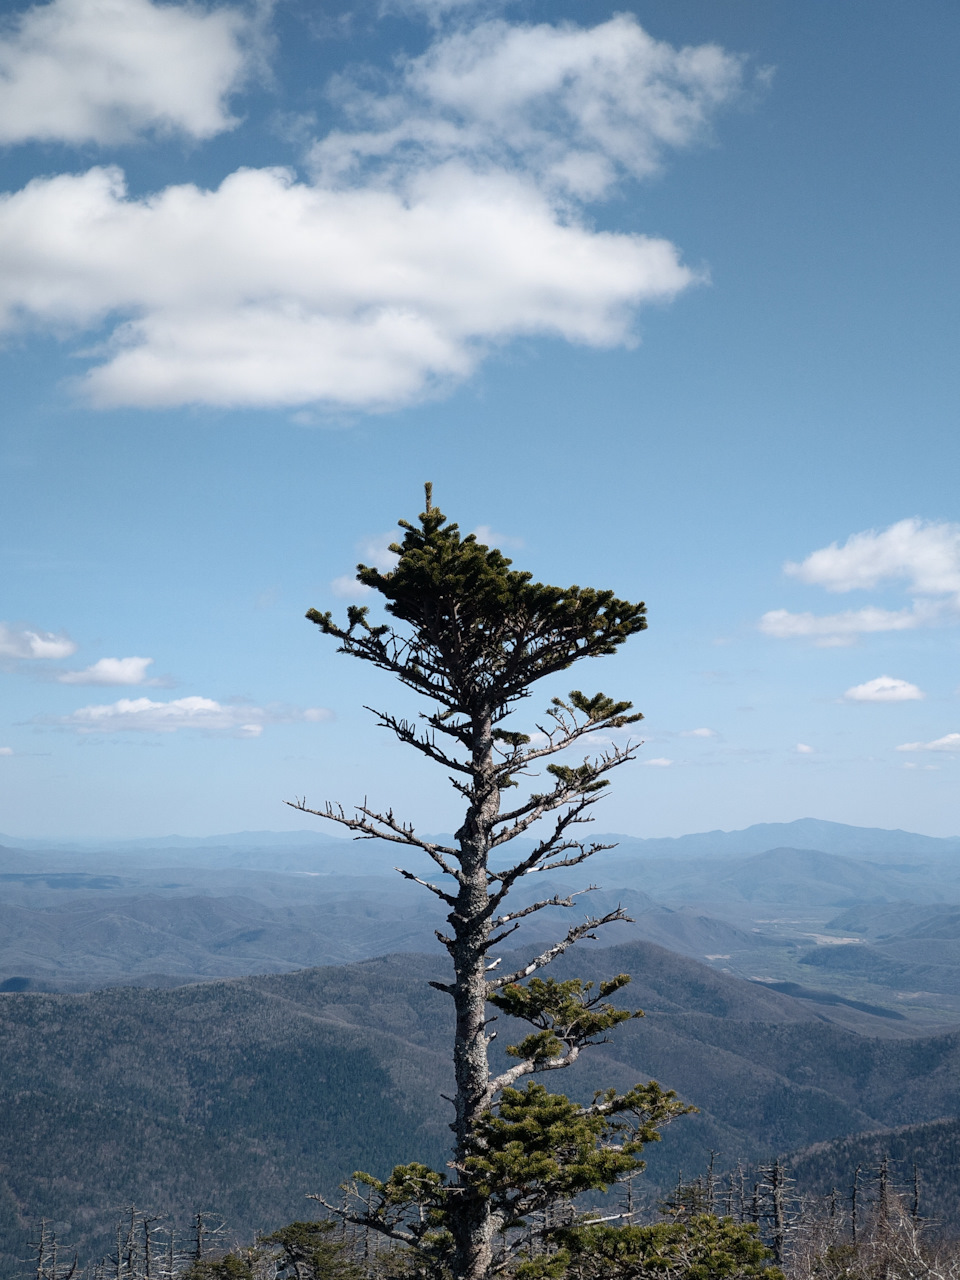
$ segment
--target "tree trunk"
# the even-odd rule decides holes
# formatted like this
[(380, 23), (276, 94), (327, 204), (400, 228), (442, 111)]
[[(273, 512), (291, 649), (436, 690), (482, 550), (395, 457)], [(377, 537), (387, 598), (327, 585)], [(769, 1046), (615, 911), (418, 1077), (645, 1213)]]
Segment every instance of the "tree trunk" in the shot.
[(453, 996), (456, 1012), (454, 1063), (456, 1086), (454, 1132), (459, 1194), (450, 1224), (454, 1239), (454, 1274), (461, 1280), (486, 1280), (492, 1266), (494, 1226), (488, 1198), (477, 1193), (463, 1169), (463, 1161), (470, 1152), (479, 1120), (488, 1107), (489, 1066), (486, 1028), (487, 952), (491, 916), (487, 876), (492, 827), (499, 810), (500, 795), (493, 776), (492, 715), (484, 713), (474, 718), (474, 740), (472, 759), (474, 798), (457, 837), (461, 851), (460, 864), (462, 875), (455, 909), (449, 915), (453, 938), (450, 949), (455, 969)]

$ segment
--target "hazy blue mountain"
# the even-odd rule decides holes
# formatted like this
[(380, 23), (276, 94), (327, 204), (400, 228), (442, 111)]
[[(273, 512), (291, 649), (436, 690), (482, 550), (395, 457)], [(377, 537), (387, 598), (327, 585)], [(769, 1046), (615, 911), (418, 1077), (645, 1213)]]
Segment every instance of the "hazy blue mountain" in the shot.
[(929, 923), (935, 926), (941, 916), (952, 916), (958, 909), (951, 904), (938, 903), (924, 904), (908, 901), (861, 904), (845, 909), (825, 923), (825, 927), (841, 933), (855, 934), (870, 939), (880, 939), (903, 931), (908, 928)]
[[(960, 854), (960, 836), (940, 838), (902, 831), (860, 827), (805, 817), (788, 823), (756, 824), (735, 832), (718, 830), (675, 837), (644, 838), (632, 836), (599, 834), (595, 838), (602, 842), (619, 842), (620, 852), (648, 857), (677, 857), (756, 854), (778, 847), (813, 849), (828, 853), (852, 855), (914, 855), (951, 857)], [(25, 850), (136, 851), (165, 850), (237, 850), (260, 851), (322, 847), (349, 843), (331, 826), (318, 822), (317, 828), (282, 832), (257, 831), (198, 837), (171, 836), (146, 838), (73, 840), (26, 838), (0, 835), (0, 844)]]
[(755, 824), (743, 830), (728, 832), (719, 830), (677, 837), (645, 838), (618, 836), (599, 836), (600, 840), (620, 840), (620, 850), (641, 853), (645, 857), (675, 857), (755, 854), (779, 847), (814, 849), (827, 853), (853, 855), (915, 855), (951, 857), (960, 854), (960, 837), (939, 838), (902, 831), (860, 827), (805, 817), (788, 823)]

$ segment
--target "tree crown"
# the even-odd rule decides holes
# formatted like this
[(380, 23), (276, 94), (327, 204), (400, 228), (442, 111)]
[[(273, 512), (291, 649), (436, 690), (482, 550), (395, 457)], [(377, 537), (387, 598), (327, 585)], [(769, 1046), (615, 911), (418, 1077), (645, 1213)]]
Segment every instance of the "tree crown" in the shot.
[(479, 542), (474, 534), (463, 535), (432, 502), (432, 486), (427, 483), (425, 509), (416, 525), (401, 519), (404, 537), (389, 548), (399, 557), (396, 566), (387, 572), (359, 564), (357, 580), (385, 596), (387, 613), (412, 627), (412, 635), (385, 625), (371, 625), (366, 607), (351, 606), (346, 629), (335, 625), (331, 613), (309, 610), (307, 617), (341, 642), (341, 651), (370, 660), (399, 676), (404, 682), (442, 703), (449, 711), (470, 714), (482, 706), (504, 709), (527, 694), (531, 682), (564, 669), (579, 658), (609, 654), (646, 626), (646, 606), (619, 599), (610, 591), (573, 586), (560, 588), (533, 581), (531, 573), (513, 569), (511, 559)]

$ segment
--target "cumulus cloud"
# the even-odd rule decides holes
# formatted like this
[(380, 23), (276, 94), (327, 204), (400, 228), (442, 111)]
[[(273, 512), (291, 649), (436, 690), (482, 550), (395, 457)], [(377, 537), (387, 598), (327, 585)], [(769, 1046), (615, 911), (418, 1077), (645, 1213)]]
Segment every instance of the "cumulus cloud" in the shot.
[(573, 220), (562, 221), (546, 196), (519, 174), (476, 174), (458, 165), (422, 175), (408, 195), (367, 188), (330, 191), (298, 182), (280, 170), (241, 171), (228, 177), (215, 192), (182, 185), (141, 201), (127, 198), (120, 173), (107, 169), (34, 181), (20, 192), (0, 199), (0, 324), (12, 329), (25, 317), (49, 324), (96, 325), (118, 312), (135, 313), (116, 328), (102, 360), (85, 378), (85, 391), (97, 405), (258, 404), (295, 405), (313, 401), (371, 408), (402, 404), (474, 369), (488, 343), (535, 332), (599, 347), (629, 340), (633, 310), (640, 302), (670, 299), (694, 280), (668, 241), (593, 231)]
[(672, 299), (699, 278), (665, 239), (595, 230), (576, 202), (608, 194), (618, 175), (644, 176), (664, 151), (699, 139), (718, 106), (737, 92), (741, 63), (715, 46), (676, 50), (652, 40), (630, 16), (591, 28), (490, 24), (437, 41), (376, 97), (341, 85), (342, 105), (354, 128), (329, 135), (312, 151), (316, 177), (308, 183), (281, 169), (239, 170), (211, 191), (187, 183), (131, 199), (119, 171), (109, 167), (39, 179), (0, 199), (0, 328), (111, 329), (80, 386), (95, 405), (326, 405), (376, 410), (409, 403), (466, 378), (493, 347), (522, 334), (597, 346), (631, 343), (638, 306)]
[(84, 734), (128, 732), (172, 733), (185, 729), (199, 730), (204, 733), (249, 738), (259, 737), (265, 725), (298, 721), (316, 722), (332, 718), (332, 713), (324, 708), (297, 709), (281, 707), (262, 708), (245, 704), (222, 704), (212, 699), (198, 696), (189, 696), (165, 702), (154, 701), (146, 697), (121, 699), (111, 704), (85, 706), (54, 721), (46, 721)]
[(81, 685), (122, 686), (152, 684), (158, 683), (147, 678), (147, 668), (153, 663), (153, 659), (141, 657), (113, 658), (108, 657), (99, 660), (83, 670), (66, 671), (56, 676), (59, 683)]
[(127, 140), (145, 129), (182, 132), (194, 138), (208, 138), (236, 124), (226, 109), (226, 98), (242, 77), (249, 59), (245, 46), (251, 23), (235, 9), (223, 8), (207, 11), (193, 4), (155, 4), (148, 0), (56, 0), (29, 8), (10, 23), (0, 41), (0, 142), (8, 144), (34, 140), (80, 143), (105, 143)]
[(833, 614), (793, 613), (784, 609), (769, 611), (759, 620), (762, 633), (779, 638), (808, 638), (823, 646), (852, 644), (862, 634), (908, 630), (960, 619), (960, 523), (928, 522), (913, 518), (900, 521), (881, 531), (870, 530), (853, 535), (843, 544), (834, 543), (813, 553), (800, 563), (788, 562), (783, 568), (788, 575), (838, 594), (901, 582), (913, 599), (909, 606), (896, 610), (870, 606)]
[(947, 752), (960, 751), (960, 733), (953, 732), (930, 742), (918, 742), (901, 744), (897, 747), (898, 751), (906, 752), (923, 751), (930, 751)]
[(661, 757), (659, 758), (653, 758), (643, 761), (646, 766), (657, 767), (669, 767), (673, 765), (674, 761), (669, 758)]
[(66, 636), (31, 629), (0, 622), (0, 658), (27, 660), (59, 659), (71, 656), (76, 651), (77, 645)]
[(885, 581), (904, 580), (912, 592), (922, 595), (960, 594), (960, 524), (905, 519), (880, 532), (871, 530), (852, 535), (842, 546), (836, 543), (814, 552), (800, 563), (786, 563), (784, 572), (805, 582), (822, 586), (832, 592), (845, 592), (859, 588), (872, 588)]
[(848, 689), (843, 696), (846, 701), (867, 702), (900, 702), (924, 699), (925, 695), (916, 685), (898, 678), (883, 675), (874, 679)]

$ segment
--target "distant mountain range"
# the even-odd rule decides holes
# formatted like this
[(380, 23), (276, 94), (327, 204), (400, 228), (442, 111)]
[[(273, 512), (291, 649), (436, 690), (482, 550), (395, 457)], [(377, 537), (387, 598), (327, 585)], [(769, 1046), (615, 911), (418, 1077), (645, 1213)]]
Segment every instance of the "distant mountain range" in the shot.
[[(677, 837), (640, 838), (635, 836), (603, 834), (595, 837), (602, 842), (617, 841), (621, 849), (639, 853), (646, 857), (699, 857), (717, 855), (748, 855), (779, 847), (815, 849), (827, 853), (854, 855), (916, 854), (931, 856), (960, 854), (960, 837), (935, 837), (903, 831), (860, 827), (805, 817), (788, 823), (755, 824), (737, 832), (717, 830)], [(28, 838), (0, 835), (0, 845), (28, 850), (125, 851), (223, 849), (261, 851), (345, 844), (345, 839), (332, 828), (319, 823), (316, 829), (278, 832), (260, 831), (198, 837), (171, 836), (127, 839), (91, 839)]]
[[(0, 846), (0, 990), (76, 991), (126, 982), (159, 986), (354, 961), (392, 951), (432, 950), (444, 913), (430, 894), (396, 876), (397, 862), (424, 873), (426, 857), (382, 842), (307, 841), (307, 833), (246, 833), (188, 842), (49, 849)], [(601, 890), (576, 899), (575, 912), (601, 914), (621, 904), (633, 920), (600, 940), (648, 940), (750, 977), (761, 976), (824, 989), (850, 1009), (890, 1002), (890, 991), (931, 993), (934, 1005), (949, 996), (960, 1022), (960, 945), (939, 915), (923, 936), (880, 944), (870, 916), (841, 922), (842, 912), (885, 911), (893, 934), (931, 908), (960, 907), (960, 842), (804, 820), (662, 841), (623, 837), (618, 848), (599, 854), (584, 866), (521, 882), (518, 902), (580, 892), (593, 882)], [(534, 944), (566, 929), (570, 913), (553, 908), (526, 921), (521, 939)], [(830, 852), (816, 846), (765, 846), (786, 832), (796, 839), (818, 837), (821, 845), (871, 848), (867, 854)], [(832, 933), (870, 945), (828, 947)], [(798, 970), (790, 955), (816, 971)]]

